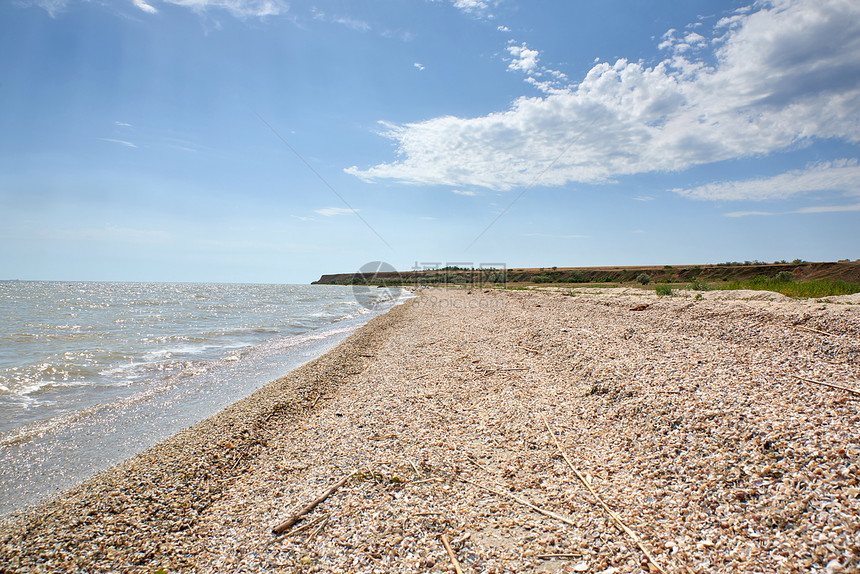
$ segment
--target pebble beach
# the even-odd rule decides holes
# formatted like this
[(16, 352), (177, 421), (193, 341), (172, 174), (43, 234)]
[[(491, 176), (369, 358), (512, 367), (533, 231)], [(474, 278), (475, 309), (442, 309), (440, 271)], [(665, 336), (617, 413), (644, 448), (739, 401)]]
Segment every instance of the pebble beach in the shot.
[(860, 300), (855, 296), (798, 301), (770, 292), (737, 291), (679, 292), (675, 297), (657, 297), (653, 291), (621, 288), (513, 290), (421, 289), (414, 298), (366, 324), (336, 348), (219, 413), (29, 512), (6, 517), (0, 530), (0, 574), (27, 572), (244, 573), (267, 572), (590, 572), (608, 574), (627, 572), (860, 572)]

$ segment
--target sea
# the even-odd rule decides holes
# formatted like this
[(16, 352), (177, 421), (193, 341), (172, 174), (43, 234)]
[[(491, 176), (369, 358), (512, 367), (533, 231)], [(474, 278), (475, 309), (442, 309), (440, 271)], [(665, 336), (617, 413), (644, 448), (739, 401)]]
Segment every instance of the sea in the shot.
[(341, 286), (236, 284), (0, 281), (0, 516), (8, 516), (59, 493), (206, 418), (337, 345), (365, 322), (413, 296), (407, 290)]

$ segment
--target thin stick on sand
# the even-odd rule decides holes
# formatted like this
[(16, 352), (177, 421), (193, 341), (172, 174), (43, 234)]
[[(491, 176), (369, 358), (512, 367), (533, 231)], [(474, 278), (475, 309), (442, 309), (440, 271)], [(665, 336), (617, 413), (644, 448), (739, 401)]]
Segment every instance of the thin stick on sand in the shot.
[(460, 476), (458, 479), (488, 492), (511, 499), (543, 515), (553, 518), (571, 526), (578, 526), (572, 520), (566, 517), (541, 508), (522, 498), (512, 494), (493, 489), (481, 484)]
[(621, 529), (630, 536), (651, 564), (662, 574), (666, 574), (662, 567), (656, 562), (644, 545), (640, 537), (624, 523), (618, 515), (603, 501), (583, 475), (576, 469), (567, 455), (551, 427), (545, 415), (541, 413), (543, 420), (559, 451), (571, 469), (582, 483), (588, 490), (594, 498), (603, 508)]
[(305, 531), (307, 531), (323, 522), (328, 520), (327, 515), (316, 519), (288, 532), (284, 532), (271, 540), (264, 545), (264, 548), (267, 548), (273, 544), (286, 537), (295, 535)]
[(451, 546), (446, 534), (441, 534), (441, 539), (443, 544), (454, 567), (457, 574), (463, 574), (463, 573), (456, 556)]
[(795, 375), (790, 375), (793, 377), (802, 381), (841, 390), (860, 396), (860, 390), (855, 389), (821, 381), (817, 381), (809, 379)]
[(828, 336), (834, 336), (834, 334), (824, 331), (812, 328), (801, 326), (796, 326), (797, 329), (814, 333), (816, 333)]
[(355, 473), (354, 471), (342, 478), (328, 489), (321, 495), (286, 521), (278, 525), (271, 530), (274, 535), (279, 535), (286, 531), (298, 522), (307, 514), (314, 510), (314, 508), (322, 502), (348, 481)]

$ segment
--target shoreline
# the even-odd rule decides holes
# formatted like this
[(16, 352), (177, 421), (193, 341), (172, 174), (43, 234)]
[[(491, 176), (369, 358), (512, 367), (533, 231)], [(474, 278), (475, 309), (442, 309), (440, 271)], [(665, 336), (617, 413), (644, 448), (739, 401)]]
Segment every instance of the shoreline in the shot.
[[(339, 346), (225, 410), (15, 522), (0, 539), (0, 573), (31, 571), (35, 563), (50, 571), (291, 572), (449, 571), (452, 565), (439, 537), (446, 533), (466, 572), (637, 572), (649, 568), (643, 554), (576, 481), (542, 422), (542, 416), (592, 487), (641, 539), (658, 566), (668, 572), (853, 570), (860, 567), (860, 402), (843, 392), (797, 381), (793, 376), (844, 383), (860, 376), (860, 311), (857, 306), (726, 294), (667, 298), (622, 290), (540, 291), (430, 290), (364, 325)], [(299, 534), (273, 539), (271, 530), (349, 472), (358, 473), (298, 525), (314, 526)], [(570, 520), (564, 524), (516, 503), (506, 492)]]
[[(348, 376), (349, 367), (367, 360), (360, 356), (376, 346), (402, 311), (402, 303), (363, 325), (334, 348), (293, 370), (219, 412), (136, 455), (35, 506), (0, 518), (0, 574), (19, 571), (13, 566), (18, 553), (43, 560), (50, 555), (59, 568), (74, 572), (79, 558), (88, 566), (101, 562), (103, 568), (109, 568), (120, 554), (81, 557), (81, 542), (91, 540), (99, 547), (125, 548), (130, 538), (122, 533), (108, 538), (97, 534), (106, 516), (125, 516), (129, 511), (137, 516), (121, 520), (134, 525), (135, 540), (145, 533), (157, 550), (127, 549), (131, 555), (126, 564), (162, 562), (160, 543), (181, 538), (196, 514), (209, 506), (220, 493), (218, 482), (226, 476), (233, 476), (266, 445), (259, 440), (259, 431), (270, 419), (295, 420), (314, 408), (323, 395), (336, 391), (340, 378)], [(51, 546), (62, 545), (67, 551), (57, 553), (29, 535), (28, 531), (52, 532)], [(173, 568), (183, 569), (190, 566), (183, 555), (172, 556)], [(28, 544), (25, 550), (8, 546), (13, 538)], [(79, 519), (68, 521), (71, 515), (79, 515)], [(59, 524), (73, 527), (58, 530)]]

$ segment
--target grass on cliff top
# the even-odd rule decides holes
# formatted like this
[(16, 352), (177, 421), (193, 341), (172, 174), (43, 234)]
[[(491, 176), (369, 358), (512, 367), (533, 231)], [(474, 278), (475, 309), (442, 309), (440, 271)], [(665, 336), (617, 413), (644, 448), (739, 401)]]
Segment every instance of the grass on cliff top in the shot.
[(713, 285), (713, 288), (724, 290), (746, 289), (753, 290), (766, 290), (780, 293), (790, 297), (801, 298), (814, 298), (852, 294), (860, 292), (860, 284), (828, 279), (813, 280), (804, 282), (793, 282), (760, 276), (749, 280), (740, 282), (736, 281)]

